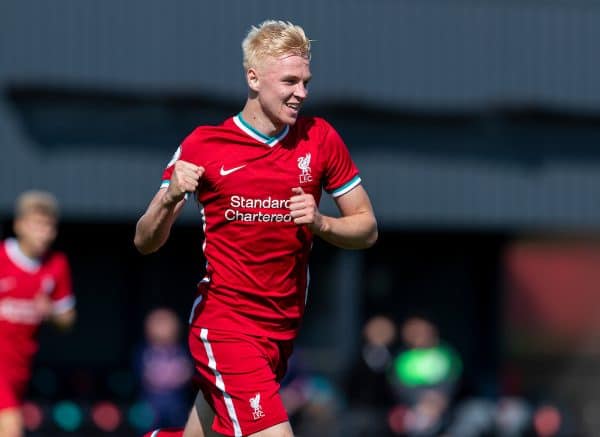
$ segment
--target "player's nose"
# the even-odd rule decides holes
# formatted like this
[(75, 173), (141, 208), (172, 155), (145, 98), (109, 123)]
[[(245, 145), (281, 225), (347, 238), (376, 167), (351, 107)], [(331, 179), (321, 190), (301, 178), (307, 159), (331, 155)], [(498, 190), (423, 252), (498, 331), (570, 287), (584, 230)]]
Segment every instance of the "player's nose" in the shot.
[(295, 96), (300, 99), (303, 100), (308, 96), (308, 90), (307, 86), (303, 83), (299, 82), (296, 87), (295, 92)]

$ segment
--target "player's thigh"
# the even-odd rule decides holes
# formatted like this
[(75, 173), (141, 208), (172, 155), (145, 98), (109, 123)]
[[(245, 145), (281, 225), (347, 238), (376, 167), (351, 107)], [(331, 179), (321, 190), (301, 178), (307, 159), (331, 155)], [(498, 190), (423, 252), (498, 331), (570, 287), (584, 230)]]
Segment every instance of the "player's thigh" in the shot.
[(19, 408), (15, 407), (0, 410), (0, 437), (23, 437), (23, 420), (21, 412)]
[(204, 437), (205, 435), (203, 429), (200, 413), (199, 403), (204, 401), (202, 394), (198, 393), (188, 419), (185, 426), (183, 437)]
[(285, 422), (278, 424), (266, 429), (250, 435), (249, 437), (293, 437), (293, 432), (289, 422)]
[(22, 397), (26, 384), (26, 380), (16, 380), (6, 377), (7, 370), (0, 368), (0, 437), (21, 437), (23, 434), (23, 420), (20, 406)]

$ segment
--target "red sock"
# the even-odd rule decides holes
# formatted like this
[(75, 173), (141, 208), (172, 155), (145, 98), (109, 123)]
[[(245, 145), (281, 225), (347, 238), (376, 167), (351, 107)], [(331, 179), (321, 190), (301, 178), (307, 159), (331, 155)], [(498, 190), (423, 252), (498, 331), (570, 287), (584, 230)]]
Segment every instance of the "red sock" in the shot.
[(150, 432), (144, 435), (143, 437), (182, 437), (183, 435), (184, 428), (167, 428), (163, 429), (158, 429)]

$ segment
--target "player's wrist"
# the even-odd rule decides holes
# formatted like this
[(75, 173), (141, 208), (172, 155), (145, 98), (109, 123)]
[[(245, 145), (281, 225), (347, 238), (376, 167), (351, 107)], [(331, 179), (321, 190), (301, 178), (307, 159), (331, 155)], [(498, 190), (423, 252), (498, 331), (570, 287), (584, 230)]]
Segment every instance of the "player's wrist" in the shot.
[(313, 226), (316, 232), (313, 232), (321, 235), (327, 235), (331, 230), (331, 225), (327, 217), (319, 214), (319, 218), (315, 221), (314, 226)]
[(167, 209), (171, 209), (177, 205), (177, 203), (183, 199), (185, 195), (185, 193), (183, 193), (179, 196), (175, 195), (172, 193), (167, 189), (167, 190), (162, 198), (162, 206)]

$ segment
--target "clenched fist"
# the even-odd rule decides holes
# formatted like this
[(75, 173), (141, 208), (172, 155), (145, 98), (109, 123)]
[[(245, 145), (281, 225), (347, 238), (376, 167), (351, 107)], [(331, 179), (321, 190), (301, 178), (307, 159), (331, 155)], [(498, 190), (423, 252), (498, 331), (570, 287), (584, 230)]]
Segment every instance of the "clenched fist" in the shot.
[(290, 199), (290, 213), (296, 225), (307, 225), (311, 231), (316, 232), (320, 230), (322, 217), (319, 211), (315, 200), (312, 194), (305, 193), (301, 187), (291, 188), (294, 194)]
[(194, 193), (198, 187), (199, 182), (205, 171), (204, 167), (185, 161), (179, 160), (174, 163), (174, 168), (167, 191), (165, 195), (164, 199), (167, 204), (172, 204), (181, 201), (187, 192)]

